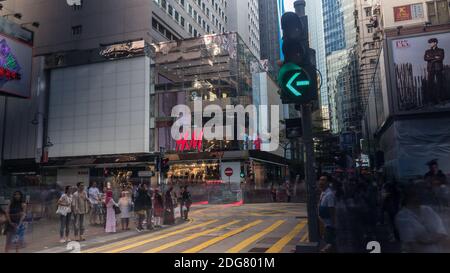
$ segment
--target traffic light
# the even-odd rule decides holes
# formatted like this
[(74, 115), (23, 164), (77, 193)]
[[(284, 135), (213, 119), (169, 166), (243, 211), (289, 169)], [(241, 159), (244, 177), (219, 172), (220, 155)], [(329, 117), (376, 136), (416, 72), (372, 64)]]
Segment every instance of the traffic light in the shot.
[(278, 77), (278, 83), (282, 90), (281, 95), (282, 102), (285, 104), (297, 103), (295, 104), (304, 104), (317, 99), (317, 74), (316, 69), (311, 59), (311, 49), (309, 48), (308, 33), (308, 24), (306, 16), (299, 16), (292, 12), (288, 12), (283, 15), (281, 21), (283, 32), (283, 44), (282, 48), (285, 58), (284, 63), (280, 70)]
[(167, 174), (167, 173), (170, 169), (169, 163), (169, 159), (167, 158), (163, 158), (161, 161), (161, 171), (163, 174)]

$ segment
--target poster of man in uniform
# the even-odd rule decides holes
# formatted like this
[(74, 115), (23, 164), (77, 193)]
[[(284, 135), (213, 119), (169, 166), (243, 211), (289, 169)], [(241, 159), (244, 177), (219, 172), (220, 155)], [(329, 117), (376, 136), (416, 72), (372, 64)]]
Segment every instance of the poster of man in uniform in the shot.
[(396, 92), (397, 102), (397, 109), (400, 111), (431, 111), (444, 108), (450, 108), (450, 33), (442, 33), (440, 34), (431, 34), (418, 37), (402, 38), (392, 40), (392, 44), (394, 72), (394, 82), (393, 91)]

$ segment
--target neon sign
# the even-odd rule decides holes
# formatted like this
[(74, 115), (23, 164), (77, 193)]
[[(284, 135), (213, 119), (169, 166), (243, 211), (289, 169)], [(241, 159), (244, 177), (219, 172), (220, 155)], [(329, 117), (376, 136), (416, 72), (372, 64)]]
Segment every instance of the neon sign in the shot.
[(0, 81), (20, 80), (22, 75), (18, 72), (20, 72), (21, 68), (17, 61), (16, 57), (12, 54), (11, 49), (7, 43), (5, 39), (3, 39), (0, 43)]
[(197, 149), (199, 153), (202, 150), (203, 130), (196, 136), (195, 131), (195, 129), (192, 133), (191, 140), (188, 140), (189, 136), (189, 132), (186, 132), (184, 136), (180, 136), (182, 137), (180, 139), (176, 141), (176, 151), (185, 151)]

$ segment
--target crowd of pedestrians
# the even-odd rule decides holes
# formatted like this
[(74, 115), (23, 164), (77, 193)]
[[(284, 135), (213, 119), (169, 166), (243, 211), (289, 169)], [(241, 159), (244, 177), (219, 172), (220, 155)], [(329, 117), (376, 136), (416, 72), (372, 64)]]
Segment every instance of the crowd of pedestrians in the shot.
[[(116, 201), (110, 184), (100, 190), (94, 181), (87, 190), (83, 182), (78, 182), (75, 187), (67, 185), (57, 200), (57, 210), (53, 212), (59, 216), (59, 228), (60, 244), (72, 241), (85, 241), (86, 221), (89, 221), (91, 225), (98, 225), (103, 226), (105, 233), (115, 233), (119, 224), (122, 231), (130, 230), (130, 220), (135, 219), (134, 223), (138, 232), (160, 228), (164, 225), (175, 225), (175, 209), (179, 207), (182, 220), (187, 220), (190, 207), (192, 203), (191, 196), (187, 186), (180, 187), (180, 191), (176, 193), (173, 187), (169, 188), (163, 196), (158, 188), (151, 189), (147, 183), (142, 183), (134, 187), (124, 186), (120, 189), (120, 198)], [(26, 226), (25, 222), (27, 207), (22, 191), (15, 191), (10, 202), (5, 211), (0, 207), (0, 232), (6, 236), (5, 253), (13, 250), (17, 252), (25, 246), (25, 232)]]
[(449, 223), (441, 217), (448, 214), (448, 207), (450, 198), (446, 176), (440, 171), (436, 160), (431, 160), (428, 164), (430, 171), (422, 177), (412, 179), (407, 183), (401, 183), (393, 179), (387, 179), (382, 175), (361, 175), (357, 177), (347, 177), (340, 175), (323, 174), (318, 181), (318, 188), (320, 192), (318, 196), (318, 212), (323, 242), (322, 252), (367, 252), (367, 243), (373, 241), (379, 242), (383, 248), (388, 244), (394, 247), (398, 246), (398, 251), (415, 253), (430, 252), (442, 252), (444, 247), (448, 242)]

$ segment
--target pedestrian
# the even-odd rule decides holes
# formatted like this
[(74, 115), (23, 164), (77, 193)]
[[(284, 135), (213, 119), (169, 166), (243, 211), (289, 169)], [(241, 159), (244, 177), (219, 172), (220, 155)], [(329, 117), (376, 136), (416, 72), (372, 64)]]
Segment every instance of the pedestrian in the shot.
[(154, 208), (155, 226), (156, 228), (160, 228), (162, 224), (162, 218), (164, 214), (164, 204), (162, 196), (158, 188), (156, 188), (154, 192)]
[(431, 186), (433, 181), (439, 181), (441, 186), (447, 184), (447, 178), (445, 174), (439, 168), (438, 161), (439, 160), (435, 159), (428, 162), (427, 163), (429, 170), (424, 176), (424, 178), (428, 185)]
[(285, 190), (286, 190), (287, 202), (288, 203), (292, 202), (291, 201), (291, 188), (288, 180), (286, 183)]
[(89, 214), (90, 204), (83, 182), (79, 182), (77, 185), (77, 191), (73, 194), (72, 201), (72, 211), (74, 215), (74, 229), (75, 237), (78, 237), (77, 241), (85, 241), (84, 234), (85, 228), (84, 226), (85, 216)]
[(164, 202), (165, 211), (164, 212), (164, 224), (167, 225), (172, 225), (175, 223), (174, 208), (174, 204), (172, 196), (173, 189), (172, 185), (166, 192)]
[(272, 202), (277, 202), (277, 191), (274, 185), (272, 183), (271, 190)]
[(151, 187), (147, 186), (147, 184), (145, 184), (146, 189), (148, 189), (147, 194), (149, 198), (148, 197), (148, 201), (146, 204), (146, 218), (147, 230), (153, 230), (153, 203), (152, 198), (154, 194), (153, 195), (153, 191)]
[(183, 219), (184, 219), (183, 210), (184, 204), (183, 197), (184, 187), (182, 186), (180, 186), (178, 197), (179, 202), (180, 206), (180, 218)]
[(24, 239), (25, 233), (25, 227), (24, 222), (26, 214), (26, 205), (22, 191), (15, 191), (8, 206), (6, 213), (7, 224), (6, 231), (6, 240), (5, 251), (6, 253), (13, 249), (18, 253), (20, 249), (25, 247), (25, 243)]
[(71, 186), (66, 186), (63, 194), (59, 199), (57, 205), (58, 203), (58, 208), (56, 213), (59, 215), (60, 219), (60, 243), (63, 243), (70, 242), (69, 233), (70, 235), (70, 228), (72, 212), (71, 208), (72, 204), (72, 201)]
[(399, 233), (402, 244), (402, 248), (404, 252), (415, 253), (438, 253), (443, 252), (441, 242), (444, 242), (448, 237), (448, 233), (441, 218), (430, 206), (422, 205), (420, 198), (420, 192), (422, 189), (413, 184), (407, 191), (402, 202), (402, 207), (396, 216), (395, 220)]
[(91, 185), (88, 190), (88, 195), (91, 206), (90, 220), (90, 224), (92, 225), (96, 225), (97, 223), (97, 218), (100, 222), (99, 224), (101, 224), (100, 214), (100, 207), (101, 203), (100, 194), (101, 196), (100, 191), (97, 186), (97, 184), (95, 181), (91, 183)]
[(188, 216), (190, 209), (190, 208), (192, 204), (192, 200), (190, 192), (188, 190), (188, 186), (185, 186), (184, 189), (183, 193), (183, 197), (182, 197), (184, 205), (185, 205), (186, 209), (184, 213), (184, 220), (188, 220)]
[(115, 207), (118, 207), (118, 204), (114, 201), (113, 197), (113, 193), (112, 189), (108, 189), (106, 192), (105, 204), (106, 206), (106, 221), (105, 232), (108, 233), (115, 233), (116, 231), (116, 212)]
[(393, 235), (390, 240), (391, 242), (400, 240), (398, 230), (395, 224), (395, 217), (398, 212), (400, 208), (400, 192), (397, 183), (395, 179), (394, 179), (387, 182), (382, 185), (381, 194), (382, 212), (381, 219), (381, 223), (384, 225), (386, 213), (387, 215), (388, 223), (388, 227), (389, 227)]
[(132, 206), (132, 201), (127, 191), (122, 191), (121, 196), (118, 203), (121, 213), (120, 212), (121, 226), (122, 230), (129, 230), (129, 225), (130, 213)]
[(137, 190), (135, 194), (134, 204), (134, 208), (135, 214), (137, 218), (137, 226), (136, 228), (138, 232), (142, 232), (144, 230), (143, 225), (143, 223), (146, 217), (147, 210), (151, 207), (151, 203), (152, 201), (145, 184), (141, 183)]
[(335, 209), (336, 205), (335, 194), (330, 186), (327, 176), (322, 176), (319, 180), (319, 188), (321, 192), (319, 204), (319, 217), (324, 226), (324, 237), (326, 245), (322, 248), (321, 252), (325, 252), (326, 253), (334, 251), (336, 246), (336, 220)]

